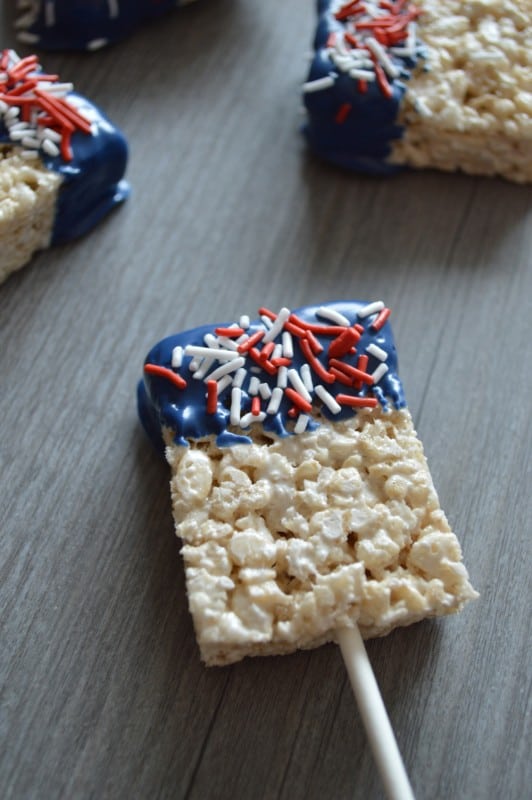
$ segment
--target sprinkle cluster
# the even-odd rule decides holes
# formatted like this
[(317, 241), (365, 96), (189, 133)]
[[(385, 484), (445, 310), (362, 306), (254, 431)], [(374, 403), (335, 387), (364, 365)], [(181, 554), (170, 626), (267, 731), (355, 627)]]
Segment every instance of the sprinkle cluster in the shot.
[(76, 107), (72, 97), (66, 97), (73, 89), (72, 84), (59, 82), (59, 76), (44, 73), (39, 66), (37, 56), (33, 55), (20, 59), (13, 50), (0, 50), (0, 120), (10, 141), (21, 146), (23, 157), (34, 158), (41, 152), (53, 158), (60, 157), (67, 162), (72, 160), (71, 136), (77, 131), (91, 135), (91, 123), (86, 114)]
[[(302, 433), (307, 429), (313, 410), (325, 406), (333, 416), (345, 410), (377, 406), (379, 400), (371, 391), (388, 373), (388, 352), (373, 341), (358, 350), (363, 334), (367, 331), (375, 336), (387, 322), (391, 312), (381, 300), (359, 307), (355, 324), (333, 307), (321, 306), (315, 310), (315, 322), (305, 320), (285, 307), (275, 313), (266, 308), (259, 309), (261, 324), (258, 329), (252, 330), (249, 317), (243, 316), (229, 327), (218, 327), (203, 336), (203, 344), (178, 345), (173, 348), (170, 367), (148, 362), (144, 367), (145, 374), (166, 379), (185, 393), (190, 380), (201, 381), (205, 384), (204, 402), (206, 415), (216, 415), (220, 403), (228, 402), (230, 406), (230, 425), (245, 428), (278, 413), (282, 402), (288, 403), (288, 417), (294, 420), (294, 433)], [(378, 365), (370, 374), (367, 366), (371, 355)]]
[[(389, 100), (393, 95), (392, 81), (400, 77), (410, 77), (404, 61), (414, 61), (421, 51), (421, 46), (416, 40), (416, 20), (421, 11), (407, 0), (356, 0), (346, 3), (337, 3), (334, 19), (341, 24), (341, 29), (331, 31), (326, 43), (326, 53), (339, 72), (347, 74), (354, 80), (360, 93), (367, 93), (369, 83), (376, 82), (382, 95)], [(304, 83), (304, 93), (320, 91), (334, 85), (338, 75), (331, 71), (330, 75)], [(345, 102), (338, 111), (337, 122), (343, 123), (351, 110), (351, 104)]]

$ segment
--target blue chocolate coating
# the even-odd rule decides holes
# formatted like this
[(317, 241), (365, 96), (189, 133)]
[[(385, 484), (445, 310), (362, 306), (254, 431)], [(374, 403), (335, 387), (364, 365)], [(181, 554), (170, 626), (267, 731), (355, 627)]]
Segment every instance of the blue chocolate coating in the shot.
[[(206, 400), (206, 385), (203, 380), (194, 379), (189, 368), (192, 356), (184, 356), (181, 368), (172, 370), (186, 380), (188, 386), (181, 390), (165, 377), (145, 373), (137, 388), (137, 403), (140, 420), (147, 434), (158, 449), (162, 449), (161, 425), (174, 431), (176, 444), (187, 445), (189, 440), (215, 435), (219, 447), (252, 442), (244, 429), (241, 434), (229, 429), (230, 419), (231, 385), (219, 394), (217, 408), (214, 414), (207, 413)], [(347, 393), (361, 397), (373, 395), (385, 409), (390, 401), (397, 409), (405, 406), (403, 388), (397, 373), (397, 357), (391, 326), (387, 321), (379, 331), (372, 330), (371, 325), (377, 314), (360, 320), (356, 313), (367, 304), (359, 301), (341, 302), (325, 304), (348, 319), (351, 325), (363, 324), (364, 330), (356, 346), (358, 354), (363, 354), (369, 344), (374, 344), (386, 352), (388, 370), (378, 383), (358, 391), (350, 390), (337, 381), (323, 384), (332, 395)], [(173, 349), (178, 346), (184, 348), (188, 345), (204, 346), (204, 335), (213, 333), (215, 328), (228, 326), (209, 325), (183, 332), (163, 339), (148, 354), (144, 363), (171, 369)], [(292, 435), (294, 422), (287, 413), (293, 403), (284, 395), (277, 413), (267, 414), (262, 424), (264, 430), (282, 437)], [(250, 378), (255, 374), (272, 389), (277, 385), (277, 377), (257, 368), (255, 362), (248, 357), (245, 366), (248, 372), (242, 387), (242, 414), (250, 412), (252, 399), (248, 391)], [(334, 325), (315, 314), (323, 305), (300, 308), (294, 312), (301, 319), (311, 324)], [(290, 368), (300, 369), (307, 361), (295, 335), (293, 341), (294, 354)], [(332, 420), (346, 419), (357, 412), (346, 405), (336, 416), (323, 404), (320, 413)], [(327, 350), (334, 336), (315, 334), (324, 349), (317, 359), (327, 369)], [(252, 322), (246, 334), (269, 330), (260, 319)], [(382, 361), (369, 353), (367, 372), (372, 373)], [(358, 355), (346, 356), (346, 363), (356, 366)], [(307, 429), (314, 429), (319, 423), (311, 418)], [(324, 383), (316, 374), (312, 374), (314, 384)]]
[[(78, 50), (94, 49), (120, 40), (126, 37), (141, 23), (151, 18), (157, 17), (180, 4), (180, 0), (52, 0), (51, 4), (54, 10), (53, 23), (47, 20), (46, 6), (50, 5), (49, 0), (41, 0), (36, 18), (32, 23), (24, 28), (25, 33), (31, 35), (31, 45), (49, 50), (73, 49)], [(24, 42), (27, 38), (23, 34), (21, 38)]]
[[(51, 157), (40, 150), (39, 156), (46, 167), (59, 173), (63, 179), (58, 196), (52, 239), (53, 243), (65, 242), (85, 234), (116, 206), (126, 199), (130, 192), (129, 184), (123, 178), (128, 160), (128, 146), (124, 136), (95, 105), (74, 92), (66, 97), (78, 97), (83, 103), (84, 107), (94, 115), (91, 135), (78, 131), (72, 135), (71, 144), (73, 157), (71, 161), (66, 161), (60, 156)], [(0, 116), (0, 143), (13, 145), (6, 130)]]
[[(387, 162), (394, 141), (402, 137), (403, 129), (397, 120), (407, 81), (417, 60), (406, 56), (390, 55), (392, 61), (400, 70), (400, 76), (394, 79), (388, 78), (391, 90), (390, 98), (383, 94), (376, 80), (368, 83), (366, 92), (359, 91), (357, 80), (339, 69), (331, 59), (327, 51), (327, 41), (330, 34), (335, 33), (341, 38), (345, 32), (345, 24), (334, 17), (333, 9), (338, 6), (331, 0), (318, 0), (318, 21), (314, 41), (314, 54), (307, 80), (312, 81), (330, 76), (334, 78), (334, 84), (329, 88), (304, 94), (304, 102), (308, 116), (303, 132), (312, 150), (321, 157), (339, 166), (365, 173), (379, 175), (393, 174), (403, 167)], [(337, 112), (345, 103), (351, 106), (350, 112), (341, 123), (336, 121)], [(423, 53), (419, 46), (418, 55)]]

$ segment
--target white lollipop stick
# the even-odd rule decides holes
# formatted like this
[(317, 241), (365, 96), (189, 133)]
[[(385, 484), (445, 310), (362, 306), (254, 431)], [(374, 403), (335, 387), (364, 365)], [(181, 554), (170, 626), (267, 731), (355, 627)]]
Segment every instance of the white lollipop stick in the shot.
[(388, 800), (415, 800), (399, 749), (358, 627), (337, 629), (337, 638), (349, 677), (359, 708), (370, 744), (382, 778)]

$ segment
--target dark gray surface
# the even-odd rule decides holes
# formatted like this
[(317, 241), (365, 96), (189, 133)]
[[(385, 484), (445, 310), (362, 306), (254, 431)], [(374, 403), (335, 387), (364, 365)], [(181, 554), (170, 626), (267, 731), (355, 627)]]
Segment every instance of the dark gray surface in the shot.
[[(207, 670), (200, 663), (186, 603), (183, 575), (171, 518), (167, 470), (146, 443), (136, 421), (134, 389), (146, 351), (163, 335), (204, 322), (229, 320), (266, 302), (272, 308), (343, 298), (384, 299), (391, 305), (403, 380), (441, 499), (463, 545), (465, 560), (481, 599), (454, 618), (419, 624), (367, 645), (418, 800), (523, 799), (530, 791), (530, 591), (532, 199), (530, 189), (494, 180), (428, 173), (377, 180), (343, 174), (306, 157), (299, 135), (299, 90), (313, 25), (313, 4), (304, 0), (205, 0), (149, 26), (123, 44), (95, 55), (50, 55), (42, 60), (101, 105), (128, 134), (131, 145), (132, 200), (82, 242), (43, 253), (0, 288), (2, 405), (1, 618), (0, 676), (2, 691), (0, 786), (4, 798), (144, 798), (247, 799), (382, 798), (382, 790), (337, 648), (330, 646), (288, 657), (249, 660), (232, 667)], [(15, 44), (6, 9), (0, 11), (3, 44)]]

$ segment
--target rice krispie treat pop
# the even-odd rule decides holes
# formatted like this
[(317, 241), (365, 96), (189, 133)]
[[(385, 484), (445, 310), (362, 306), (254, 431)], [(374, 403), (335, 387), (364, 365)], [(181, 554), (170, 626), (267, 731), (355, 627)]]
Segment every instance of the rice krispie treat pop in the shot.
[(18, 37), (21, 42), (40, 48), (51, 50), (72, 49), (94, 51), (126, 37), (140, 24), (173, 8), (191, 3), (194, 0), (17, 0), (17, 8), (20, 12), (16, 25), (19, 31)]
[(287, 653), (338, 639), (390, 797), (410, 797), (403, 769), (403, 792), (394, 792), (402, 765), (360, 638), (377, 636), (428, 617), (456, 612), (476, 596), (462, 562), (460, 547), (439, 504), (423, 451), (406, 407), (389, 318), (390, 310), (380, 302), (341, 302), (274, 313), (263, 307), (255, 322), (243, 315), (236, 322), (198, 328), (163, 339), (148, 354), (138, 392), (139, 415), (147, 433), (164, 450), (171, 469), (171, 495), (177, 534), (182, 540), (188, 598), (202, 659), (209, 665), (227, 665), (247, 656)]
[(73, 86), (42, 70), (35, 55), (31, 55), (21, 59), (13, 50), (0, 50), (0, 281), (25, 264), (36, 250), (83, 235), (129, 195), (129, 187), (124, 178), (128, 154), (127, 144), (122, 134), (93, 103), (73, 91)]
[(172, 471), (171, 492), (177, 532), (182, 540), (189, 601), (201, 654), (207, 664), (228, 664), (246, 656), (286, 653), (334, 639), (338, 627), (358, 624), (364, 637), (377, 636), (426, 617), (454, 612), (475, 595), (461, 561), (460, 547), (440, 507), (423, 452), (404, 399), (387, 307), (381, 303), (342, 302), (274, 313), (264, 308), (255, 322), (243, 315), (236, 323), (204, 327), (172, 336), (157, 344), (148, 355), (139, 392), (140, 417), (147, 431), (165, 450)]
[(425, 167), (483, 175), (499, 175), (518, 182), (532, 181), (532, 0), (419, 0), (414, 4), (408, 0), (318, 0), (319, 19), (314, 42), (314, 56), (303, 90), (307, 116), (305, 134), (311, 148), (319, 155), (340, 166), (384, 175), (404, 166)]

